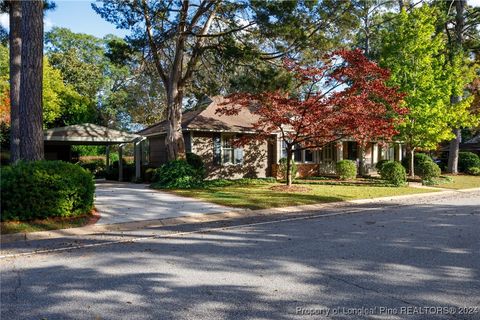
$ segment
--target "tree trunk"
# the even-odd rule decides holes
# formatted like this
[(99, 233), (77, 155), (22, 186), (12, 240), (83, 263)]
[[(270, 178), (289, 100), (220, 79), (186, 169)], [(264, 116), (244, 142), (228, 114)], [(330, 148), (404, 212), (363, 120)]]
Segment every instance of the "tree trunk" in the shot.
[(183, 95), (181, 91), (175, 89), (171, 90), (168, 90), (167, 97), (167, 118), (168, 124), (166, 136), (167, 159), (170, 161), (178, 159), (185, 159), (186, 157), (185, 145), (183, 137), (181, 122), (182, 122), (182, 105)]
[(415, 149), (414, 147), (410, 149), (409, 169), (409, 175), (412, 180), (415, 176), (415, 172), (414, 163), (415, 159), (414, 157), (415, 153)]
[(454, 129), (453, 132), (455, 134), (455, 138), (450, 141), (449, 148), (449, 154), (447, 171), (448, 173), (457, 174), (458, 172), (459, 147), (461, 140), (461, 129)]
[(365, 166), (365, 148), (363, 145), (359, 144), (358, 143), (359, 159), (359, 174), (362, 178), (366, 173)]
[(287, 165), (286, 182), (288, 187), (290, 187), (292, 184), (292, 156), (293, 152), (291, 148), (292, 147), (287, 147)]
[[(455, 3), (456, 12), (455, 25), (455, 40), (454, 55), (451, 56), (453, 60), (455, 54), (456, 55), (463, 55), (463, 45), (464, 39), (463, 34), (465, 26), (465, 20), (464, 11), (466, 3), (466, 0), (456, 0)], [(458, 163), (459, 145), (461, 141), (461, 131), (459, 127), (453, 130), (455, 138), (450, 141), (449, 150), (449, 154), (447, 172), (455, 174), (459, 173), (458, 172)], [(457, 104), (461, 102), (462, 98), (461, 96), (451, 96), (451, 102), (453, 105)]]
[(20, 97), (19, 111), (20, 117), (20, 155), (23, 160), (40, 160), (44, 158), (43, 123), (42, 111), (43, 57), (43, 0), (22, 1), (22, 27), (21, 70)]
[(10, 44), (10, 103), (11, 109), (10, 114), (11, 122), (10, 127), (11, 131), (10, 142), (10, 158), (12, 163), (17, 162), (20, 158), (20, 134), (19, 111), (20, 89), (21, 53), (21, 48), (22, 44), (21, 39), (21, 1), (9, 1), (10, 10), (9, 15), (10, 23), (9, 21), (10, 34), (9, 38)]

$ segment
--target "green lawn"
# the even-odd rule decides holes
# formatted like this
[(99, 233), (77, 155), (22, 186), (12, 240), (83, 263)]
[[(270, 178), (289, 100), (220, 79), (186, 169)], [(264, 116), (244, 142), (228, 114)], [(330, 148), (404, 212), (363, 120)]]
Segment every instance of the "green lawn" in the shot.
[(437, 185), (434, 186), (436, 187), (452, 189), (463, 189), (476, 188), (480, 188), (480, 176), (462, 175), (446, 175), (449, 177), (453, 180), (452, 182), (448, 182)]
[(98, 217), (90, 215), (84, 215), (79, 217), (67, 218), (59, 218), (41, 219), (33, 221), (9, 221), (1, 222), (0, 225), (1, 234), (20, 233), (18, 232), (26, 233), (31, 232), (53, 230), (80, 227), (96, 222), (98, 219)]
[(352, 185), (348, 186), (342, 185), (295, 184), (296, 187), (301, 186), (309, 188), (309, 191), (301, 192), (277, 191), (269, 189), (273, 186), (277, 186), (282, 185), (277, 183), (264, 183), (262, 184), (243, 185), (215, 186), (211, 186), (204, 189), (180, 190), (171, 190), (176, 194), (195, 198), (226, 206), (259, 209), (288, 206), (321, 203), (388, 196), (412, 194), (430, 192), (435, 190), (404, 187), (373, 186), (365, 185)]

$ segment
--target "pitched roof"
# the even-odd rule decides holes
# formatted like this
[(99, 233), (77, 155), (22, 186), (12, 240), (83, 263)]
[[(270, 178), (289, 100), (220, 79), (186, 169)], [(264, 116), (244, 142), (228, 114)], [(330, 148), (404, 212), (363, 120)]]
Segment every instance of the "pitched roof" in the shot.
[(44, 130), (44, 141), (55, 142), (62, 142), (68, 144), (117, 144), (131, 142), (142, 137), (140, 135), (117, 130), (89, 123), (80, 124)]
[[(217, 109), (224, 106), (225, 98), (221, 96), (216, 96), (208, 100), (211, 101), (196, 108), (198, 109), (188, 111), (183, 113), (182, 118), (182, 130), (199, 131), (234, 132), (253, 132), (253, 124), (258, 120), (258, 116), (254, 114), (247, 108), (240, 108), (239, 114), (230, 116), (216, 114)], [(165, 120), (137, 132), (140, 134), (148, 136), (165, 133), (167, 128), (168, 122)]]

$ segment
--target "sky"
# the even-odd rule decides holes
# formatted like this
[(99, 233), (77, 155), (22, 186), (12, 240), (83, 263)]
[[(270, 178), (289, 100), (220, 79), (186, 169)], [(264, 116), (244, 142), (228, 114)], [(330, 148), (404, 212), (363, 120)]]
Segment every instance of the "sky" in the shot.
[[(68, 28), (77, 33), (84, 33), (93, 35), (97, 37), (102, 37), (108, 34), (113, 34), (122, 37), (129, 33), (124, 30), (116, 29), (114, 25), (102, 19), (91, 7), (92, 1), (85, 0), (81, 1), (75, 0), (55, 0), (56, 8), (47, 12), (44, 19), (44, 25), (45, 31), (49, 31), (54, 26), (63, 27)], [(8, 29), (8, 15), (3, 13), (0, 17), (0, 25)]]
[[(79, 33), (85, 33), (93, 35), (97, 37), (102, 37), (108, 34), (113, 34), (122, 37), (129, 33), (124, 30), (116, 29), (114, 25), (104, 20), (91, 8), (91, 3), (94, 1), (82, 0), (56, 0), (56, 9), (51, 11), (47, 12), (44, 21), (45, 31), (49, 31), (54, 26), (69, 28), (74, 32)], [(8, 29), (8, 14), (0, 14), (0, 25)], [(469, 5), (480, 6), (480, 0), (467, 0)]]

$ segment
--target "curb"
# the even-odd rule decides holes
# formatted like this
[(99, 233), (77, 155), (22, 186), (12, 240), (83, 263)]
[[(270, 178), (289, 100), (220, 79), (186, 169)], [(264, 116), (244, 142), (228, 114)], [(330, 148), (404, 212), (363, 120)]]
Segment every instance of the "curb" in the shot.
[(19, 233), (0, 235), (0, 243), (2, 244), (20, 241), (28, 241), (52, 239), (67, 237), (90, 235), (101, 234), (112, 231), (131, 231), (146, 228), (175, 226), (183, 224), (201, 223), (242, 218), (280, 214), (305, 212), (321, 210), (332, 208), (345, 207), (355, 204), (363, 204), (394, 201), (436, 195), (443, 195), (454, 194), (460, 192), (465, 192), (480, 191), (480, 187), (468, 189), (436, 191), (415, 194), (372, 198), (370, 199), (361, 199), (315, 204), (274, 208), (256, 210), (246, 209), (238, 209), (231, 211), (220, 213), (213, 213), (197, 214), (179, 217), (174, 217), (130, 222), (104, 225), (89, 225), (84, 227), (43, 231), (27, 233)]

